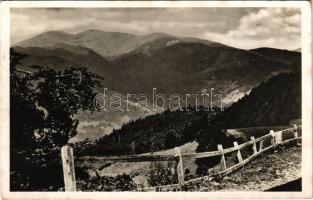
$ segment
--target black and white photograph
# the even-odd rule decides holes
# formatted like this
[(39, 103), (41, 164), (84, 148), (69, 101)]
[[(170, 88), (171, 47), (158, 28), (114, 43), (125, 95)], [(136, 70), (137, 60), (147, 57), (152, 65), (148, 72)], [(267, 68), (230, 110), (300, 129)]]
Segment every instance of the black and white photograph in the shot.
[(162, 6), (106, 6), (82, 7), (74, 6), (13, 6), (9, 8), (8, 34), (7, 74), (8, 94), (0, 93), (8, 99), (8, 127), (6, 151), (8, 155), (8, 192), (108, 192), (113, 194), (120, 192), (172, 192), (176, 193), (185, 192), (263, 192), (257, 194), (295, 192), (301, 194), (307, 186), (303, 180), (304, 176), (312, 177), (312, 172), (303, 167), (305, 152), (312, 155), (312, 147), (304, 144), (312, 144), (312, 130), (304, 127), (310, 127), (311, 120), (311, 99), (302, 100), (311, 86), (312, 68), (310, 61), (304, 61), (303, 51), (308, 55), (308, 48), (303, 46), (303, 4), (288, 6), (250, 6), (168, 6), (163, 2)]

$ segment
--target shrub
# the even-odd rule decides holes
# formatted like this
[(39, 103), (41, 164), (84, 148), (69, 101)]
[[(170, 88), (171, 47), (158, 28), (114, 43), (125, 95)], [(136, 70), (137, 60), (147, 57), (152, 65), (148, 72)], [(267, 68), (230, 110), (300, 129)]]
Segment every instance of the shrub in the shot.
[(114, 177), (106, 176), (98, 176), (90, 178), (85, 181), (86, 179), (81, 180), (77, 180), (77, 184), (78, 190), (83, 191), (130, 191), (135, 190), (137, 189), (137, 185), (133, 182), (132, 178), (130, 175), (122, 174), (123, 175), (118, 175)]
[(150, 169), (148, 173), (148, 181), (149, 185), (153, 187), (155, 186), (159, 186), (172, 184), (177, 183), (177, 173), (173, 165), (173, 163), (169, 162), (168, 161), (167, 165), (159, 161), (157, 162), (152, 162), (150, 166)]

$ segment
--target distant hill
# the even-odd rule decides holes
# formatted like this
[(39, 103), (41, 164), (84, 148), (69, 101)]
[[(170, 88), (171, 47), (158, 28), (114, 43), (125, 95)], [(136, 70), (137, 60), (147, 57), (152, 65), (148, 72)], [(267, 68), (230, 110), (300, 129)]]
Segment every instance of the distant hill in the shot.
[(204, 89), (215, 88), (216, 91), (224, 95), (226, 102), (230, 97), (233, 91), (237, 91), (240, 95), (244, 95), (261, 82), (276, 74), (283, 72), (299, 71), (301, 67), (300, 62), (301, 54), (294, 52), (286, 52), (286, 56), (293, 55), (295, 62), (290, 62), (274, 57), (266, 56), (260, 53), (238, 49), (214, 43), (207, 44), (192, 42), (176, 41), (175, 39), (170, 45), (166, 45), (169, 41), (163, 38), (147, 43), (133, 51), (114, 60), (113, 64), (120, 70), (118, 76), (127, 81), (128, 85), (121, 83), (115, 85), (115, 89), (122, 92), (127, 92), (131, 91), (135, 93), (142, 92), (151, 92), (151, 88), (155, 87), (161, 92), (165, 94), (172, 94), (199, 93)]
[(164, 37), (168, 37), (168, 35), (160, 33), (156, 33), (140, 36), (132, 34), (127, 33), (113, 32), (109, 32), (98, 30), (90, 30), (75, 34), (71, 34), (59, 31), (54, 31), (46, 32), (34, 37), (16, 44), (13, 46), (30, 47), (55, 48), (60, 44), (66, 44), (70, 45), (81, 46), (91, 49), (99, 54), (104, 57), (110, 58), (124, 54), (149, 41)]
[(136, 35), (127, 33), (115, 32), (111, 32), (99, 30), (90, 30), (82, 32), (75, 34), (71, 34), (59, 31), (51, 31), (40, 34), (34, 37), (20, 42), (14, 45), (14, 47), (18, 46), (25, 47), (38, 47), (54, 49), (60, 44), (65, 44), (85, 47), (90, 49), (96, 52), (102, 56), (108, 59), (114, 59), (119, 56), (134, 50), (139, 47), (144, 48), (145, 44), (159, 39), (164, 39), (168, 41), (175, 40), (179, 40), (187, 42), (197, 42), (206, 44), (215, 43), (210, 41), (193, 38), (183, 38), (170, 35), (163, 33), (153, 33), (145, 35)]
[[(296, 67), (296, 66), (300, 66), (301, 64), (301, 48), (300, 51), (291, 51), (278, 49), (270, 48), (257, 48), (250, 51), (260, 54), (268, 58), (274, 59), (288, 63)], [(295, 70), (300, 70), (300, 68), (295, 68)], [(296, 52), (300, 52), (300, 53), (294, 53)]]
[[(227, 146), (232, 146), (232, 143), (225, 143), (225, 138), (221, 137), (226, 129), (251, 127), (276, 126), (289, 125), (289, 121), (293, 119), (301, 119), (301, 74), (297, 73), (287, 73), (285, 74), (280, 74), (262, 83), (257, 87), (252, 90), (250, 94), (244, 97), (230, 107), (216, 115), (214, 119), (210, 123), (209, 129), (199, 138), (198, 143), (199, 141), (198, 151), (204, 151), (210, 149), (216, 149), (216, 143), (223, 143)], [(214, 141), (215, 145), (209, 145)]]
[(56, 70), (61, 70), (67, 67), (79, 67), (83, 66), (87, 67), (92, 71), (98, 74), (105, 75), (105, 69), (112, 68), (112, 64), (107, 60), (95, 52), (85, 47), (62, 44), (58, 43), (53, 49), (48, 48), (36, 47), (14, 47), (14, 50), (19, 53), (27, 55), (22, 61), (22, 67), (25, 67), (33, 65), (38, 65), (42, 67), (47, 66), (54, 68)]

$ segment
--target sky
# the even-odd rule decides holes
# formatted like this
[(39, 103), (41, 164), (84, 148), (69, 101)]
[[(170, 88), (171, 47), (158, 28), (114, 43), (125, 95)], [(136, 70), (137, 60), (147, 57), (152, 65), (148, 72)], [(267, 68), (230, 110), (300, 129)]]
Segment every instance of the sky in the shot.
[(88, 30), (93, 29), (116, 32), (124, 32), (142, 35), (154, 32), (161, 32), (179, 36), (183, 36), (194, 37), (214, 41), (238, 48), (249, 49), (261, 47), (268, 47), (293, 50), (299, 48), (301, 43), (300, 36), (301, 25), (300, 14), (300, 9), (296, 8), (13, 8), (11, 11), (11, 43), (14, 44), (44, 32), (55, 30), (64, 31), (70, 33), (77, 33)]

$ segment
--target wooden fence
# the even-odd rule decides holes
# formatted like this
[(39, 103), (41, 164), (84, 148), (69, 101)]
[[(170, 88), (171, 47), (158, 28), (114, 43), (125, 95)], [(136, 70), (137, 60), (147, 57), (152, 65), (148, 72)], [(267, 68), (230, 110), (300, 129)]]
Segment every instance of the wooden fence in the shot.
[[(184, 184), (209, 178), (211, 176), (217, 173), (185, 181), (183, 165), (183, 157), (188, 156), (192, 156), (196, 159), (220, 156), (220, 160), (221, 170), (217, 174), (221, 176), (224, 176), (238, 169), (246, 164), (259, 155), (280, 145), (283, 145), (295, 141), (301, 141), (301, 136), (299, 136), (298, 131), (302, 126), (293, 125), (293, 127), (275, 132), (272, 130), (267, 134), (258, 138), (251, 137), (250, 141), (240, 144), (234, 141), (234, 147), (224, 149), (222, 145), (217, 145), (217, 151), (203, 152), (198, 153), (182, 154), (181, 153), (180, 147), (175, 147), (175, 155), (141, 155), (119, 156), (104, 157), (92, 156), (83, 156), (75, 158), (76, 162), (82, 162), (86, 165), (91, 164), (94, 162), (106, 162), (110, 161), (117, 162), (134, 162), (157, 161), (176, 161), (176, 168), (178, 179), (178, 184), (167, 185), (148, 188), (144, 189), (147, 191), (159, 191), (166, 190), (181, 189)], [(76, 191), (76, 185), (74, 165), (74, 157), (72, 148), (69, 146), (64, 146), (61, 150), (62, 161), (65, 187), (65, 191)], [(225, 155), (229, 154), (236, 152), (238, 163), (232, 166), (228, 167), (226, 161)], [(253, 154), (243, 160), (243, 158), (241, 149), (251, 146)], [(285, 135), (289, 135), (289, 138), (284, 139)]]

